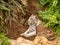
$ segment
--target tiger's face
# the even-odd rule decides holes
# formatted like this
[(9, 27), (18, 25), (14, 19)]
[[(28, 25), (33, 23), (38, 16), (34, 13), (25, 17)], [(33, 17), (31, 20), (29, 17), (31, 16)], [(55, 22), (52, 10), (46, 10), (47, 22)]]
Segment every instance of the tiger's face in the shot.
[(28, 21), (28, 25), (37, 24), (37, 15), (33, 15), (33, 14), (29, 17)]

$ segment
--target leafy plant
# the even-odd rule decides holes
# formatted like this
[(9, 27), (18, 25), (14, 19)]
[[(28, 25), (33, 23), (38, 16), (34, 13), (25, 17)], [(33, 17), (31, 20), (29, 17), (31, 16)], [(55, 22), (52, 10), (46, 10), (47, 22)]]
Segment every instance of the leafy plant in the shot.
[[(54, 32), (58, 32), (55, 34), (58, 35), (59, 34), (60, 36), (59, 32), (60, 34), (60, 27), (59, 29), (60, 23), (60, 1), (58, 0), (40, 0), (39, 8), (40, 7), (41, 8), (45, 5), (47, 4), (47, 6), (45, 10), (43, 11), (39, 11), (39, 15), (42, 16), (42, 21), (43, 21), (47, 24), (44, 26), (50, 27), (54, 30), (57, 30)], [(57, 26), (56, 27), (56, 25), (57, 25)]]
[(5, 23), (7, 23), (8, 20), (9, 22), (10, 28), (12, 24), (11, 25), (12, 21), (13, 20), (17, 22), (16, 19), (17, 15), (16, 17), (18, 10), (17, 12), (17, 7), (20, 11), (20, 8), (24, 16), (25, 14), (22, 2), (20, 1), (22, 0), (16, 1), (18, 0), (0, 0), (0, 9), (1, 11), (5, 10), (5, 15), (6, 15), (5, 19)]
[(0, 33), (0, 39), (2, 39), (3, 43), (2, 41), (2, 45), (10, 45), (9, 41), (8, 43), (8, 38), (2, 33)]

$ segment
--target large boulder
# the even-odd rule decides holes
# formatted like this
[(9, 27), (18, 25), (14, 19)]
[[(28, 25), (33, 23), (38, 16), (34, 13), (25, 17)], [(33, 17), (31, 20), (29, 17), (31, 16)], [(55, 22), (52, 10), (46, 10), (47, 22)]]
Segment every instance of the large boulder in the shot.
[(21, 37), (17, 38), (16, 40), (10, 39), (9, 38), (9, 42), (12, 44), (10, 45), (60, 45), (60, 38), (56, 38), (55, 40), (51, 41), (49, 41), (46, 37), (42, 36), (36, 36), (34, 40), (33, 41), (25, 39)]

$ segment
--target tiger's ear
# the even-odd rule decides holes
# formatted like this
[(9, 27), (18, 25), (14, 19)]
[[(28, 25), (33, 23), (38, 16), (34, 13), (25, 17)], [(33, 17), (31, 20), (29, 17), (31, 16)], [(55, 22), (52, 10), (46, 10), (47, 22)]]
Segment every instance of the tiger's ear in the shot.
[(34, 16), (34, 14), (30, 15), (33, 16)]
[(35, 14), (30, 15), (33, 16), (37, 17), (37, 15)]
[(32, 16), (33, 18), (33, 13), (29, 18), (29, 20)]

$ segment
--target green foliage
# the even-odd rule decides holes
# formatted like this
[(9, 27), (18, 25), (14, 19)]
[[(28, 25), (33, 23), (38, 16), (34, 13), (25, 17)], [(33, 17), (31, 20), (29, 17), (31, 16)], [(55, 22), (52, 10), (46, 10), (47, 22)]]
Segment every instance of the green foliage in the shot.
[[(39, 15), (42, 16), (42, 21), (43, 21), (47, 24), (45, 26), (53, 28), (53, 29), (57, 31), (54, 32), (57, 32), (56, 35), (57, 35), (58, 32), (59, 35), (60, 31), (60, 27), (59, 29), (60, 23), (60, 1), (58, 0), (40, 0), (40, 4), (39, 7), (41, 8), (42, 7), (48, 3), (49, 3), (44, 11), (39, 11)], [(58, 26), (56, 28), (55, 25), (58, 24)]]
[(18, 10), (17, 12), (17, 7), (20, 11), (20, 8), (23, 14), (24, 15), (25, 15), (24, 8), (23, 10), (23, 5), (21, 1), (22, 0), (0, 0), (0, 10), (3, 11), (4, 9), (6, 17), (5, 18), (5, 23), (7, 24), (8, 21), (9, 23), (10, 28), (12, 24), (12, 20), (16, 21), (17, 23), (16, 19), (17, 15), (16, 17)]
[(54, 37), (55, 38), (59, 36), (60, 36), (60, 25), (56, 26), (55, 27), (53, 30), (56, 34)]
[(2, 39), (2, 41), (3, 41), (1, 45), (10, 45), (9, 41), (8, 43), (8, 38), (2, 33), (0, 33), (0, 39)]
[[(3, 13), (1, 12), (4, 10), (6, 11), (6, 14), (9, 19), (9, 21), (11, 21), (11, 15), (10, 15), (10, 10), (8, 6), (8, 3), (5, 2), (4, 0), (0, 0), (0, 18)], [(9, 14), (8, 13), (9, 13)], [(7, 14), (8, 14), (8, 15)]]
[(7, 3), (2, 0), (0, 2), (0, 10), (9, 10), (7, 11), (11, 10), (6, 7)]
[(52, 1), (50, 0), (40, 0), (40, 2), (39, 7), (43, 7), (46, 3)]

